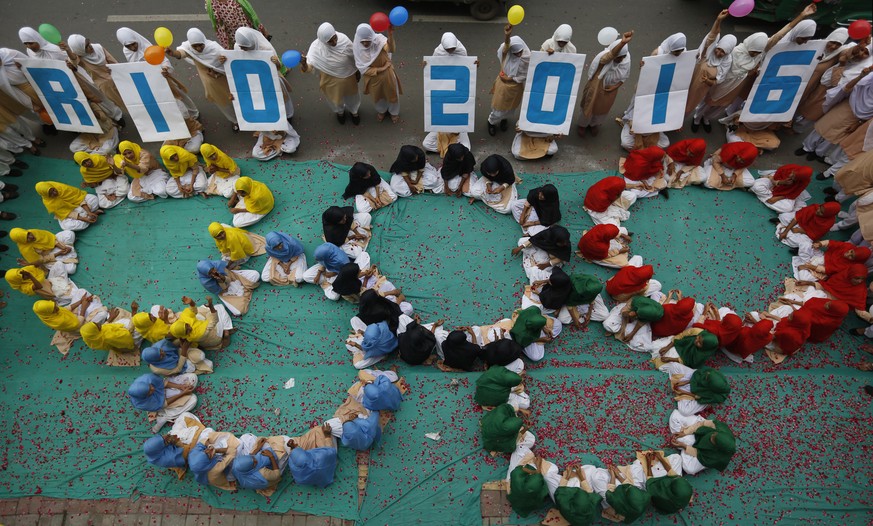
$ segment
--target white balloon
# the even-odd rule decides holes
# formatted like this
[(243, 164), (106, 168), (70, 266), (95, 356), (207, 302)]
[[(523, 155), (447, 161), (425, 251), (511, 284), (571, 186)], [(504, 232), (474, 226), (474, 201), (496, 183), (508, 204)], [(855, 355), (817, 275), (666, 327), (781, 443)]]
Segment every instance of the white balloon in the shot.
[(597, 38), (599, 43), (604, 46), (607, 46), (615, 41), (615, 39), (619, 36), (619, 32), (615, 28), (611, 27), (605, 27), (599, 31)]

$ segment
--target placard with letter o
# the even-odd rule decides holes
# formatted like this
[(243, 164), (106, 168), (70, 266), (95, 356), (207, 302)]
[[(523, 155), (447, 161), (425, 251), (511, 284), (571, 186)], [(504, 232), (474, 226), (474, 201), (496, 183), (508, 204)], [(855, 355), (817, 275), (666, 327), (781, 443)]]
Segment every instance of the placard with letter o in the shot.
[(519, 119), (519, 128), (526, 131), (568, 135), (570, 130), (582, 75), (584, 71), (585, 54), (565, 53), (555, 53), (551, 55), (545, 52), (532, 52)]

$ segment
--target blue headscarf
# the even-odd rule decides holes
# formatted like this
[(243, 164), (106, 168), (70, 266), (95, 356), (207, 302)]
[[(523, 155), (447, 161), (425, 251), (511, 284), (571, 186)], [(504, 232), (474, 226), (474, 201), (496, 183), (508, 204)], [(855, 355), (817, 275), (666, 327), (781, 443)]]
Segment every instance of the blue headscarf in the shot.
[(183, 453), (183, 449), (178, 446), (170, 444), (165, 444), (164, 439), (161, 435), (156, 435), (145, 441), (143, 448), (147, 461), (151, 464), (160, 467), (166, 468), (185, 467), (186, 463)]
[(221, 294), (222, 290), (218, 282), (209, 275), (209, 271), (214, 268), (221, 274), (226, 275), (227, 262), (223, 261), (205, 260), (198, 261), (197, 267), (198, 277), (202, 286), (209, 292), (216, 294)]
[(337, 449), (330, 447), (323, 447), (307, 450), (297, 447), (290, 452), (289, 467), (296, 484), (314, 486), (323, 488), (332, 483), (337, 465)]
[[(238, 456), (234, 459), (231, 472), (237, 481), (240, 488), (249, 489), (264, 489), (269, 486), (269, 482), (260, 474), (259, 470), (263, 468), (269, 468), (272, 466), (270, 457), (260, 453), (256, 455), (244, 455)], [(264, 446), (262, 451), (271, 450), (268, 446)]]
[(368, 325), (364, 332), (361, 346), (364, 352), (366, 358), (374, 358), (386, 355), (398, 348), (398, 339), (391, 331), (386, 321), (377, 323)]
[[(155, 374), (147, 373), (135, 379), (128, 389), (128, 394), (132, 404), (137, 409), (148, 411), (157, 411), (163, 408), (165, 404), (165, 392), (163, 379)], [(150, 385), (154, 387), (154, 391), (150, 396), (148, 393)]]
[[(304, 247), (300, 241), (282, 232), (276, 231), (271, 231), (266, 236), (266, 251), (269, 256), (277, 259), (282, 262), (286, 262), (304, 252)], [(278, 250), (274, 248), (278, 243), (283, 245), (282, 249)]]
[(384, 374), (376, 378), (375, 382), (369, 384), (364, 387), (363, 406), (372, 411), (379, 411), (384, 410), (395, 411), (399, 409), (402, 398), (400, 391)]
[(214, 454), (213, 458), (210, 459), (206, 453), (207, 446), (199, 442), (189, 453), (188, 460), (188, 466), (194, 475), (195, 480), (202, 485), (209, 485), (208, 476), (208, 472), (222, 459), (223, 455), (218, 453)]
[[(174, 344), (170, 339), (165, 338), (152, 345), (143, 349), (141, 353), (142, 360), (149, 364), (158, 368), (171, 370), (177, 368), (179, 361), (179, 347)], [(165, 356), (161, 358), (160, 354), (163, 350)]]
[(315, 259), (325, 267), (330, 272), (338, 273), (342, 266), (350, 262), (349, 257), (337, 246), (331, 243), (324, 243), (316, 248), (314, 254)]
[(359, 451), (369, 450), (376, 443), (381, 439), (382, 430), (379, 421), (380, 415), (378, 411), (371, 411), (369, 418), (357, 418), (342, 425), (343, 431), (341, 439), (343, 445), (349, 448)]

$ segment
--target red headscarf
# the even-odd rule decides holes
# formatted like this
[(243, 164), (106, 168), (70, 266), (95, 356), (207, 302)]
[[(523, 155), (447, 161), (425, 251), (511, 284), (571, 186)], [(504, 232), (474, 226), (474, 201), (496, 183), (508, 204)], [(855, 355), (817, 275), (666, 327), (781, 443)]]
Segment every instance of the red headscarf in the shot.
[(612, 224), (600, 224), (595, 226), (583, 235), (578, 242), (578, 247), (584, 257), (589, 260), (602, 260), (608, 257), (610, 246), (610, 241), (618, 236), (620, 232), (618, 227)]
[(797, 310), (777, 323), (774, 333), (774, 341), (784, 355), (792, 355), (799, 350), (809, 337), (811, 320), (809, 312), (803, 312)]
[(626, 187), (626, 182), (623, 177), (611, 176), (599, 181), (589, 188), (584, 199), (584, 207), (595, 212), (604, 212), (615, 201), (619, 198)]
[(635, 181), (642, 181), (658, 174), (663, 170), (663, 159), (666, 154), (662, 149), (656, 146), (650, 146), (645, 148), (631, 151), (628, 155), (624, 164), (624, 174), (626, 178)]
[(740, 356), (744, 359), (765, 347), (773, 339), (772, 330), (774, 325), (772, 321), (768, 319), (763, 319), (749, 327), (743, 327), (734, 342), (726, 347), (729, 351)]
[(823, 298), (811, 298), (805, 302), (798, 312), (803, 311), (809, 314), (811, 321), (810, 334), (808, 341), (812, 343), (820, 343), (826, 341), (841, 325), (848, 314), (850, 309), (849, 305), (842, 301)]
[[(871, 250), (865, 247), (861, 247), (847, 242), (829, 240), (826, 251), (824, 253), (824, 261), (825, 271), (829, 276), (845, 269), (855, 263), (865, 263), (871, 255)], [(854, 251), (854, 259), (849, 259), (845, 257), (846, 253), (851, 250)]]
[(701, 323), (694, 324), (694, 327), (703, 329), (713, 334), (718, 338), (720, 347), (726, 347), (734, 342), (739, 335), (744, 323), (741, 318), (735, 314), (729, 313), (723, 317), (720, 321), (708, 319)]
[[(801, 227), (809, 238), (815, 241), (824, 236), (834, 225), (836, 221), (836, 217), (840, 210), (840, 204), (836, 202), (829, 202), (822, 205), (816, 204), (812, 204), (805, 207), (796, 212), (795, 217), (797, 225)], [(823, 215), (819, 216), (816, 212), (821, 207), (823, 207)]]
[(779, 167), (774, 175), (774, 181), (780, 181), (787, 180), (790, 176), (794, 175), (794, 182), (789, 185), (774, 185), (772, 193), (775, 196), (783, 197), (791, 199), (795, 199), (804, 191), (811, 181), (813, 171), (811, 167), (793, 164), (790, 164)]
[(706, 153), (706, 143), (703, 139), (695, 138), (693, 139), (686, 139), (672, 144), (667, 148), (666, 153), (673, 161), (689, 165), (700, 166)]
[(723, 145), (720, 150), (720, 156), (722, 164), (731, 168), (736, 169), (746, 168), (752, 164), (758, 156), (758, 149), (753, 144), (746, 142), (731, 142)]
[(673, 304), (667, 304), (663, 305), (664, 315), (660, 320), (651, 323), (652, 335), (653, 339), (676, 335), (686, 329), (693, 318), (694, 314), (695, 300), (692, 298), (686, 297)]
[(652, 265), (646, 265), (639, 267), (629, 265), (618, 270), (616, 274), (606, 282), (605, 287), (608, 294), (613, 297), (640, 291), (645, 287), (650, 279), (652, 279), (654, 271)]
[[(830, 276), (826, 279), (819, 282), (822, 288), (835, 298), (844, 301), (852, 308), (866, 310), (867, 287), (866, 285), (867, 269), (865, 265), (858, 263), (854, 263), (844, 270)], [(861, 278), (858, 284), (853, 284), (852, 279)]]

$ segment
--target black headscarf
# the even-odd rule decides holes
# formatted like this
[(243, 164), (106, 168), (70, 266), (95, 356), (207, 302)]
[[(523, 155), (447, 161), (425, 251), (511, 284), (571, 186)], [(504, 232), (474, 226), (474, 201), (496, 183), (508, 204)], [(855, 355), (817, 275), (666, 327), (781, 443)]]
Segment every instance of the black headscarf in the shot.
[(433, 333), (416, 322), (413, 322), (406, 326), (406, 331), (398, 336), (398, 350), (400, 358), (407, 363), (411, 365), (420, 365), (430, 357), (436, 345), (436, 339)]
[[(536, 212), (539, 219), (540, 224), (544, 226), (550, 226), (560, 221), (562, 216), (560, 209), (560, 202), (558, 192), (555, 186), (551, 184), (546, 184), (544, 186), (532, 189), (527, 196), (527, 200)], [(542, 199), (539, 198), (542, 193)]]
[(506, 366), (522, 356), (523, 348), (515, 341), (507, 338), (494, 341), (485, 345), (480, 354), (482, 359), (489, 367), (496, 365)]
[(483, 161), (480, 165), (480, 174), (484, 177), (496, 183), (510, 185), (515, 183), (515, 174), (511, 165), (507, 159), (502, 156), (496, 154), (492, 154)]
[(359, 309), (358, 316), (365, 325), (369, 325), (385, 321), (387, 322), (391, 331), (396, 334), (399, 324), (399, 319), (401, 312), (399, 305), (390, 300), (378, 295), (374, 290), (368, 289), (361, 294), (359, 304)]
[(478, 345), (467, 341), (467, 332), (456, 330), (451, 332), (441, 346), (444, 358), (444, 364), (450, 367), (463, 370), (470, 371), (473, 367), (481, 349)]
[(381, 179), (377, 170), (371, 165), (360, 162), (356, 162), (349, 171), (349, 182), (343, 194), (343, 198), (347, 199), (357, 195), (363, 195), (368, 189), (380, 185)]
[[(570, 277), (559, 267), (553, 267), (549, 282), (544, 286), (539, 294), (540, 301), (545, 308), (557, 310), (564, 306), (570, 294), (573, 290), (573, 285)], [(335, 284), (333, 289), (336, 290)]]
[(404, 145), (401, 148), (395, 161), (390, 168), (391, 174), (411, 173), (423, 170), (426, 164), (427, 160), (425, 152), (419, 147), (411, 145)]
[(465, 174), (472, 173), (475, 167), (475, 159), (471, 151), (465, 145), (458, 143), (453, 143), (448, 148), (441, 169), (441, 175), (444, 180), (449, 180), (455, 177)]
[(530, 241), (532, 245), (545, 251), (551, 255), (565, 261), (570, 261), (571, 255), (571, 250), (570, 235), (567, 229), (559, 225), (554, 225), (530, 237)]
[(342, 246), (345, 242), (349, 231), (353, 222), (354, 208), (350, 206), (346, 207), (330, 206), (322, 215), (322, 222), (325, 241), (333, 244), (337, 246)]
[(333, 291), (339, 294), (345, 296), (355, 295), (361, 293), (362, 284), (359, 277), (360, 269), (359, 265), (353, 262), (342, 265), (332, 284)]

